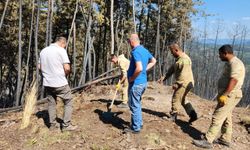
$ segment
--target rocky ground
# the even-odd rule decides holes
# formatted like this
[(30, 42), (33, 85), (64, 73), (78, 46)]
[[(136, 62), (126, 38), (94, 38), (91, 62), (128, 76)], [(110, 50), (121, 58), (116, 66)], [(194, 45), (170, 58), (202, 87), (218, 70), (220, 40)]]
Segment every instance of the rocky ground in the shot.
[[(50, 131), (46, 125), (48, 121), (48, 113), (46, 108), (46, 104), (38, 106), (35, 113), (32, 117), (30, 126), (26, 129), (20, 130), (22, 112), (11, 112), (0, 115), (0, 149), (7, 150), (30, 150), (48, 150), (52, 150), (56, 149), (61, 150), (77, 149), (106, 150), (160, 150), (199, 149), (192, 144), (192, 139), (199, 139), (202, 134), (206, 132), (210, 124), (212, 115), (216, 102), (205, 100), (193, 94), (189, 94), (187, 98), (195, 107), (199, 115), (199, 119), (190, 126), (187, 122), (188, 118), (183, 109), (181, 115), (175, 123), (161, 119), (170, 111), (171, 105), (171, 99), (172, 91), (170, 87), (157, 84), (158, 83), (150, 83), (142, 99), (144, 127), (140, 134), (124, 134), (122, 130), (130, 125), (130, 113), (129, 109), (120, 109), (115, 106), (119, 103), (120, 96), (118, 96), (112, 111), (116, 115), (107, 117), (107, 106), (110, 102), (113, 96), (115, 90), (115, 86), (95, 86), (82, 93), (75, 94), (74, 103), (73, 123), (78, 125), (78, 130), (70, 132)], [(246, 150), (250, 148), (250, 137), (245, 127), (239, 123), (242, 116), (250, 116), (250, 110), (247, 108), (241, 108), (237, 107), (233, 113), (234, 131), (231, 149), (214, 143), (214, 149), (223, 149)], [(58, 117), (63, 116), (60, 110)], [(59, 103), (57, 108), (61, 110)]]

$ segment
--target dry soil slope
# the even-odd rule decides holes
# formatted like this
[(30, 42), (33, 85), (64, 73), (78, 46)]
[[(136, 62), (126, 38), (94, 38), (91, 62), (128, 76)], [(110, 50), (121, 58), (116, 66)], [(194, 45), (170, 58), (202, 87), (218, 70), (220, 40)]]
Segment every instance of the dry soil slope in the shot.
[[(59, 149), (89, 149), (98, 150), (111, 149), (109, 150), (118, 149), (130, 150), (151, 149), (159, 150), (162, 149), (199, 149), (192, 144), (192, 139), (196, 139), (207, 130), (211, 121), (211, 117), (216, 103), (210, 101), (204, 100), (190, 93), (187, 98), (194, 106), (199, 114), (200, 118), (190, 126), (187, 124), (188, 118), (183, 109), (181, 115), (176, 123), (168, 121), (162, 120), (162, 116), (169, 112), (171, 107), (171, 97), (172, 91), (170, 87), (157, 84), (158, 83), (150, 83), (145, 93), (142, 101), (144, 126), (140, 134), (122, 134), (123, 128), (129, 126), (130, 120), (130, 113), (129, 109), (119, 109), (114, 105), (112, 111), (116, 115), (106, 118), (107, 105), (112, 99), (114, 92), (114, 86), (96, 86), (83, 93), (75, 95), (74, 104), (73, 123), (78, 125), (78, 130), (73, 132), (67, 132), (49, 131), (44, 122), (44, 117), (46, 122), (47, 113), (45, 105), (37, 107), (36, 113), (32, 118), (32, 122), (28, 129), (23, 130), (19, 130), (22, 114), (22, 112), (8, 113), (1, 115), (0, 130), (0, 149), (36, 149), (52, 149), (50, 150)], [(236, 108), (233, 113), (234, 129), (232, 149), (238, 150), (249, 149), (250, 145), (250, 137), (244, 127), (239, 124), (240, 120), (240, 116), (249, 116), (250, 112), (244, 108)], [(226, 149), (225, 147), (215, 144), (213, 149)], [(120, 96), (118, 96), (115, 104), (119, 102)], [(59, 117), (63, 114), (60, 112)]]

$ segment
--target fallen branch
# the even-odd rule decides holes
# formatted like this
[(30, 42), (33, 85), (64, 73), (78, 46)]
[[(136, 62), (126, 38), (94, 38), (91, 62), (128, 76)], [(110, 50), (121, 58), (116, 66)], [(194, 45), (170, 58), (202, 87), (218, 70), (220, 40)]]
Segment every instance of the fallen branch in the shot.
[[(72, 93), (74, 93), (78, 92), (83, 89), (83, 90), (88, 87), (97, 83), (102, 82), (106, 80), (114, 79), (119, 77), (121, 75), (113, 75), (115, 76), (110, 76), (98, 79), (97, 80), (91, 81), (81, 86), (76, 87), (71, 89)], [(0, 109), (0, 114), (3, 113), (11, 111), (19, 111), (23, 109), (23, 106), (16, 106), (18, 107), (14, 107), (8, 108)], [(41, 99), (37, 101), (36, 105), (40, 105), (41, 104), (47, 103), (47, 97), (42, 99)], [(107, 75), (107, 72), (106, 73)]]
[(112, 79), (117, 78), (121, 75), (113, 75), (115, 76), (110, 76), (98, 79), (87, 83), (81, 86), (76, 87), (72, 89), (71, 88), (72, 93), (75, 93), (81, 90), (82, 89), (83, 89), (92, 85), (103, 81)]
[(102, 74), (97, 77), (93, 78), (93, 80), (95, 80), (108, 74), (120, 68), (117, 68), (119, 67), (115, 68), (114, 68)]

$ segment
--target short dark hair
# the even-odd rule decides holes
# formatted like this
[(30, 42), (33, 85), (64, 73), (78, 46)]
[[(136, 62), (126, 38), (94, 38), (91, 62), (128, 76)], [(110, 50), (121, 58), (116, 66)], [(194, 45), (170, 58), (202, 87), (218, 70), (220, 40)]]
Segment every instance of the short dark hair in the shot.
[(111, 56), (112, 58), (117, 56), (114, 54), (110, 54), (110, 58)]
[(175, 49), (179, 51), (183, 51), (180, 47), (178, 43), (178, 42), (175, 41), (175, 42), (170, 43), (168, 47), (168, 48), (173, 49)]
[(219, 48), (219, 52), (223, 53), (224, 54), (228, 53), (229, 54), (233, 54), (233, 49), (231, 45), (227, 44), (224, 45)]
[(110, 54), (110, 59), (109, 57), (110, 61), (115, 57), (118, 57), (114, 54)]

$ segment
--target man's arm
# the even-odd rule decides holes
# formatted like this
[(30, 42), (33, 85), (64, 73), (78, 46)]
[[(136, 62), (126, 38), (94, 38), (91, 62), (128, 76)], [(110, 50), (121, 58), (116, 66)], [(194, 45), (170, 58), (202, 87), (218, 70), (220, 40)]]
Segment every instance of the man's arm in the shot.
[(156, 63), (156, 59), (153, 57), (152, 57), (149, 62), (146, 69), (147, 71), (153, 67)]
[(218, 98), (218, 104), (221, 106), (225, 106), (223, 105), (227, 104), (228, 98), (228, 94), (233, 90), (236, 85), (238, 81), (238, 80), (232, 77), (231, 77), (228, 85), (225, 92), (219, 97)]
[(143, 69), (142, 64), (142, 63), (143, 62), (139, 61), (135, 63), (136, 68), (133, 75), (129, 78), (129, 82), (133, 82)]
[(39, 63), (38, 62), (37, 66), (40, 71), (41, 71), (41, 64)]
[(120, 83), (123, 84), (127, 77), (123, 75), (121, 75), (120, 79)]
[(123, 84), (127, 77), (127, 66), (125, 62), (121, 61), (120, 63), (121, 73), (120, 79), (120, 83)]
[(70, 71), (70, 65), (68, 63), (64, 63), (63, 65), (64, 71), (66, 76), (69, 75)]
[(168, 70), (163, 80), (164, 81), (168, 79), (174, 72), (174, 65), (172, 65)]
[(238, 81), (237, 79), (231, 77), (228, 85), (225, 92), (224, 91), (224, 95), (228, 95), (234, 88), (236, 85)]

